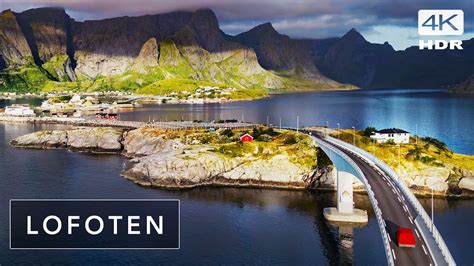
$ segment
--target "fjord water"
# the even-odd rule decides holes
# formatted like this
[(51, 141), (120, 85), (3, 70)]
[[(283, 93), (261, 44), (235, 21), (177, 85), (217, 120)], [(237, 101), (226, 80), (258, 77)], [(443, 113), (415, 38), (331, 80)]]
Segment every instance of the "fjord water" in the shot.
[[(11, 148), (7, 143), (14, 137), (41, 129), (58, 128), (63, 126), (12, 124), (0, 124), (0, 264), (21, 263), (116, 263), (213, 264), (231, 263), (236, 264), (349, 264), (385, 264), (385, 257), (379, 230), (367, 197), (363, 195), (355, 195), (357, 207), (369, 210), (369, 223), (366, 227), (356, 228), (327, 224), (322, 215), (322, 208), (335, 205), (333, 193), (273, 190), (223, 188), (204, 188), (181, 191), (167, 191), (140, 187), (119, 176), (124, 160), (121, 156), (100, 156), (69, 152), (64, 150), (32, 150)], [(323, 124), (330, 120), (330, 127), (339, 122), (344, 127), (373, 125), (377, 127), (395, 126), (414, 131), (413, 123), (418, 123), (419, 133), (440, 138), (460, 152), (474, 154), (473, 126), (474, 98), (456, 96), (439, 91), (419, 91), (397, 90), (390, 91), (328, 92), (278, 95), (257, 101), (202, 105), (174, 105), (148, 106), (122, 115), (122, 119), (158, 120), (187, 119), (210, 120), (240, 118), (243, 112), (245, 120), (265, 122), (268, 114), (271, 123), (278, 124), (280, 115), (286, 126), (294, 126), (297, 114), (302, 125)], [(181, 200), (181, 249), (177, 251), (115, 251), (111, 250), (53, 251), (31, 251), (9, 250), (8, 231), (8, 201), (16, 198), (177, 198)], [(471, 243), (474, 238), (474, 201), (435, 199), (435, 222), (459, 264), (473, 264), (474, 255), (471, 251)], [(422, 204), (430, 211), (430, 199), (421, 199)], [(0, 107), (6, 103), (0, 101)]]
[(122, 119), (150, 120), (202, 120), (207, 121), (223, 119), (238, 119), (252, 122), (267, 123), (267, 116), (270, 123), (278, 127), (281, 119), (283, 126), (296, 127), (297, 115), (299, 119), (299, 126), (320, 125), (333, 127), (350, 128), (362, 129), (368, 126), (373, 126), (377, 128), (398, 127), (423, 136), (435, 137), (445, 142), (451, 148), (457, 152), (468, 154), (474, 154), (474, 96), (458, 95), (441, 90), (395, 89), (379, 90), (337, 91), (296, 93), (275, 95), (271, 97), (254, 101), (246, 101), (221, 104), (189, 105), (169, 105), (147, 106), (133, 112), (121, 114)]

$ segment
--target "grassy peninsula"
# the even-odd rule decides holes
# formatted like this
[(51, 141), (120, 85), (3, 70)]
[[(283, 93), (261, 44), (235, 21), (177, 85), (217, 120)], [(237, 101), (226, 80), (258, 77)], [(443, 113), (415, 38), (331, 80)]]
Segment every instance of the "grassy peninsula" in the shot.
[[(409, 186), (426, 187), (432, 186), (439, 190), (448, 189), (457, 190), (460, 180), (464, 178), (472, 178), (474, 171), (474, 156), (456, 153), (447, 147), (445, 143), (436, 139), (429, 137), (410, 137), (410, 143), (398, 145), (392, 142), (382, 143), (376, 143), (369, 137), (374, 128), (368, 128), (362, 131), (355, 130), (355, 142), (357, 146), (373, 154), (393, 168), (405, 181)], [(354, 135), (354, 130), (341, 130), (332, 132), (332, 136), (352, 144)]]

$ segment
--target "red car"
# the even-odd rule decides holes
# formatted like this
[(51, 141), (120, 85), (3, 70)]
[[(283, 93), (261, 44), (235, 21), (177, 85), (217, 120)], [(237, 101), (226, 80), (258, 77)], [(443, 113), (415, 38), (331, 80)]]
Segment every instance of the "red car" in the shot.
[(398, 246), (401, 247), (415, 247), (416, 243), (415, 237), (412, 230), (409, 228), (399, 228), (397, 231), (397, 238)]

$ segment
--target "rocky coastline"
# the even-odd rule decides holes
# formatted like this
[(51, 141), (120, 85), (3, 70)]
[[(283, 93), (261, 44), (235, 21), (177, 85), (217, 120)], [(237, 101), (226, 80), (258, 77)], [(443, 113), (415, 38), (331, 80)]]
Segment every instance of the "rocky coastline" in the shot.
[[(131, 129), (108, 127), (71, 127), (71, 129), (34, 132), (11, 140), (10, 144), (15, 147), (42, 149), (50, 149), (61, 148), (73, 151), (100, 154), (120, 154), (127, 158), (121, 175), (140, 186), (167, 189), (181, 189), (207, 186), (259, 187), (263, 188), (335, 190), (336, 176), (333, 165), (323, 165), (319, 155), (321, 151), (313, 145), (310, 138), (300, 133), (295, 139), (294, 132), (281, 132), (274, 136), (263, 134), (254, 143), (239, 143), (236, 136), (224, 136), (231, 131), (218, 130), (212, 133), (205, 130), (189, 130), (173, 131), (147, 127)], [(417, 196), (431, 196), (432, 189), (436, 197), (474, 197), (474, 178), (468, 173), (459, 173), (463, 177), (455, 184), (437, 176), (421, 176), (405, 181)], [(365, 192), (363, 184), (355, 178), (354, 183), (354, 192)], [(287, 140), (293, 137), (292, 142)]]
[[(232, 157), (221, 151), (222, 147), (217, 146), (213, 143), (206, 143), (197, 136), (212, 134), (201, 132), (196, 133), (190, 138), (188, 133), (181, 136), (172, 136), (175, 132), (146, 127), (130, 130), (108, 127), (76, 127), (66, 130), (40, 131), (25, 135), (11, 140), (10, 144), (15, 147), (42, 149), (64, 148), (73, 151), (101, 154), (121, 154), (128, 159), (124, 166), (122, 176), (141, 186), (174, 189), (179, 189), (210, 185), (217, 186), (262, 187), (293, 189), (309, 189), (314, 183), (316, 168), (309, 165), (303, 165), (298, 162), (294, 162), (294, 156), (285, 151), (283, 146), (269, 148), (265, 146), (268, 142), (261, 142), (265, 145), (257, 145), (249, 146), (249, 153), (240, 154)], [(302, 133), (297, 143), (285, 146), (294, 148), (311, 149), (309, 140)], [(214, 137), (221, 137), (217, 131)], [(224, 148), (232, 144), (224, 143)], [(261, 160), (260, 156), (264, 156), (266, 160)]]

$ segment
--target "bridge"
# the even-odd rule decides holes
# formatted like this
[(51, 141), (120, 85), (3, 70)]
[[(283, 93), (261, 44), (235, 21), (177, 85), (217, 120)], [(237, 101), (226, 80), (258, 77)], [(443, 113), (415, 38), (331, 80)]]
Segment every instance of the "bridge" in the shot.
[(130, 98), (126, 100), (119, 102), (121, 104), (132, 103), (141, 100), (151, 100), (155, 101), (170, 100), (171, 98), (172, 97), (162, 96), (137, 96), (139, 97)]
[[(354, 175), (364, 184), (374, 210), (383, 241), (388, 265), (452, 265), (456, 264), (440, 233), (433, 224), (429, 216), (411, 191), (392, 169), (382, 161), (371, 154), (357, 147), (337, 139), (324, 135), (317, 131), (301, 131), (312, 136), (313, 140), (328, 156), (335, 165), (336, 169), (341, 169)], [(396, 241), (396, 231), (399, 227), (411, 228), (416, 238), (416, 246), (412, 248), (399, 247)], [(344, 207), (344, 202), (341, 202), (341, 191), (338, 191), (338, 209)], [(350, 204), (353, 205), (352, 196), (352, 189), (350, 189)]]

